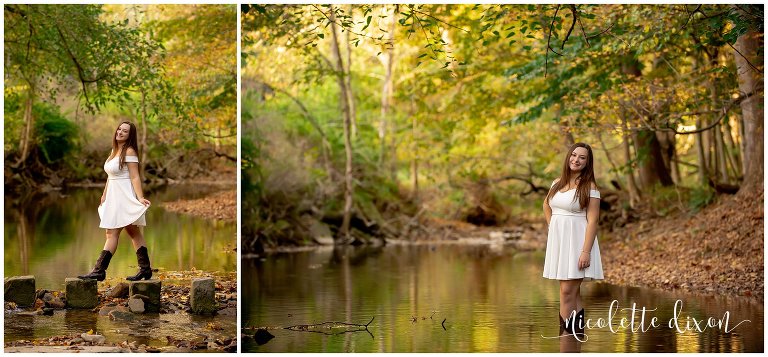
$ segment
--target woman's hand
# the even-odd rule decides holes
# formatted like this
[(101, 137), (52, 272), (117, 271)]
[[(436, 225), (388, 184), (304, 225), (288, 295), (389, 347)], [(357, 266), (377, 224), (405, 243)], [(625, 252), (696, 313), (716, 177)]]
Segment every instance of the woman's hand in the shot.
[(579, 269), (581, 270), (585, 269), (590, 266), (590, 253), (584, 252), (582, 251), (579, 258), (578, 265)]
[(145, 198), (142, 198), (138, 200), (142, 203), (142, 204), (146, 206), (150, 206), (150, 201)]
[(100, 201), (100, 205), (102, 205), (105, 200), (105, 196), (103, 195), (102, 194)]

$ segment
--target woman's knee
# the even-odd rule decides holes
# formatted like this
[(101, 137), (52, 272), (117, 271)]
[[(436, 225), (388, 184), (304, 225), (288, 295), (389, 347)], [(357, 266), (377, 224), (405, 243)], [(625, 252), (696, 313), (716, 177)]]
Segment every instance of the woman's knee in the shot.
[(118, 239), (121, 231), (118, 229), (107, 229), (105, 235), (107, 239)]
[(561, 296), (571, 298), (571, 297), (575, 298), (578, 293), (580, 289), (580, 285), (581, 284), (577, 283), (565, 282), (567, 283), (561, 283), (560, 290), (560, 294)]
[(132, 240), (139, 239), (143, 238), (143, 236), (140, 229), (136, 226), (131, 225), (133, 226), (127, 226), (126, 229), (127, 233), (128, 233)]

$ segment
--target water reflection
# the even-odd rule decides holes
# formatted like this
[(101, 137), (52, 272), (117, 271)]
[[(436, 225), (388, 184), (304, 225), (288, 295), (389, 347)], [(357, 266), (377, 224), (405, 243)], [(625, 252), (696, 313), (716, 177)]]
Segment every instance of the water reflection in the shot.
[[(101, 316), (86, 309), (56, 310), (53, 316), (32, 316), (6, 315), (4, 322), (4, 338), (5, 342), (17, 340), (35, 340), (52, 336), (79, 334), (92, 329), (105, 336), (108, 343), (118, 343), (126, 341), (158, 347), (162, 347), (168, 344), (166, 336), (171, 336), (176, 339), (187, 340), (199, 339), (203, 336), (207, 336), (213, 339), (224, 339), (232, 336), (236, 328), (236, 316), (232, 315), (208, 316), (197, 316), (185, 313), (151, 314), (134, 315), (134, 321), (114, 321), (105, 316)], [(207, 323), (214, 323), (222, 329), (213, 330), (206, 328)]]
[[(4, 276), (35, 275), (37, 287), (62, 291), (64, 279), (90, 271), (104, 243), (105, 231), (99, 228), (99, 218), (96, 209), (102, 189), (80, 189), (65, 193), (55, 192), (5, 201), (4, 252)], [(154, 206), (147, 213), (147, 226), (144, 233), (153, 267), (168, 270), (185, 270), (198, 269), (223, 272), (236, 270), (237, 254), (232, 250), (236, 245), (236, 225), (231, 222), (211, 221), (168, 212), (159, 207), (159, 203), (180, 198), (190, 199), (199, 197), (218, 188), (214, 187), (180, 185), (165, 188), (150, 194)], [(127, 233), (123, 232), (116, 252), (107, 271), (107, 278), (122, 278), (135, 273), (137, 261)]]
[[(374, 338), (366, 333), (350, 333), (333, 336), (283, 330), (269, 330), (276, 338), (259, 347), (251, 337), (243, 339), (243, 351), (256, 352), (559, 352), (564, 349), (585, 352), (726, 352), (763, 352), (763, 305), (746, 299), (697, 296), (678, 292), (671, 293), (586, 282), (582, 287), (587, 319), (607, 318), (611, 302), (617, 299), (619, 308), (614, 319), (615, 334), (608, 327), (587, 330), (588, 340), (583, 343), (566, 338), (558, 338), (559, 288), (557, 282), (541, 278), (543, 253), (518, 253), (510, 249), (492, 249), (482, 246), (443, 246), (391, 246), (384, 248), (351, 248), (275, 255), (260, 259), (244, 259), (242, 269), (242, 326), (284, 326), (339, 321), (363, 324), (376, 317), (369, 329)], [(728, 335), (719, 330), (680, 333), (667, 327), (677, 299), (683, 300), (684, 306), (680, 318), (683, 323), (689, 315), (698, 319), (709, 317), (721, 318), (726, 310), (730, 312), (731, 327), (744, 319), (750, 319)], [(632, 303), (655, 311), (647, 313), (659, 318), (662, 326), (642, 333), (618, 327), (619, 318), (631, 318)]]

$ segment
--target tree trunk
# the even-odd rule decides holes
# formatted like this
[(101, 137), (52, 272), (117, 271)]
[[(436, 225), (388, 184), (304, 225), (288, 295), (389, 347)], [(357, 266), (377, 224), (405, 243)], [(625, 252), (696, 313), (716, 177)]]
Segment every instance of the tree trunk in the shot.
[(734, 53), (739, 87), (741, 95), (751, 95), (740, 103), (743, 117), (745, 135), (743, 139), (745, 148), (743, 163), (745, 167), (745, 177), (739, 192), (740, 196), (751, 197), (755, 194), (762, 196), (763, 185), (764, 165), (763, 161), (764, 155), (763, 151), (764, 145), (763, 139), (764, 101), (763, 75), (751, 67), (754, 65), (762, 67), (763, 59), (758, 51), (764, 47), (764, 34), (750, 30), (736, 40), (735, 49), (740, 53)]
[(34, 87), (29, 83), (27, 98), (25, 102), (24, 121), (24, 126), (20, 143), (20, 157), (16, 164), (18, 166), (22, 167), (29, 154), (34, 124), (33, 106), (35, 94), (34, 93)]
[(733, 169), (734, 179), (735, 182), (738, 182), (740, 174), (742, 171), (742, 164), (740, 160), (739, 153), (739, 149), (738, 145), (733, 138), (732, 133), (732, 127), (730, 124), (730, 118), (724, 118), (723, 125), (723, 134), (726, 144), (727, 151), (726, 154)]
[[(342, 109), (343, 119), (344, 139), (346, 159), (345, 175), (344, 208), (342, 224), (340, 228), (340, 233), (345, 243), (351, 240), (349, 229), (351, 218), (351, 212), (353, 204), (352, 152), (351, 131), (351, 124), (352, 120), (349, 103), (348, 89), (344, 77), (344, 68), (340, 51), (337, 32), (337, 27), (335, 23), (335, 11), (333, 6), (331, 6), (330, 18), (332, 37), (331, 35), (332, 51), (336, 65), (336, 75), (338, 84), (340, 91), (339, 99)], [(340, 241), (338, 236), (336, 242)]]
[(417, 116), (415, 112), (414, 96), (415, 95), (411, 94), (411, 111), (410, 115), (412, 119), (412, 149), (411, 149), (413, 157), (411, 163), (411, 169), (413, 192), (412, 197), (414, 202), (417, 202), (418, 206), (419, 192), (418, 169), (418, 147)]
[[(712, 167), (715, 172), (713, 179), (719, 182), (726, 183), (728, 181), (724, 143), (721, 124), (718, 124), (710, 130), (712, 139), (713, 149), (713, 165)], [(709, 84), (710, 96), (710, 104), (712, 109), (715, 110), (719, 109), (721, 105), (719, 99), (718, 84), (715, 78), (710, 78)], [(719, 52), (717, 48), (711, 48), (710, 68), (717, 68)]]
[(657, 137), (653, 131), (647, 130), (638, 130), (634, 136), (634, 141), (639, 154), (639, 169), (641, 184), (642, 188), (649, 188), (657, 184), (664, 186), (670, 186), (674, 184), (667, 168), (664, 164), (664, 160), (662, 156), (661, 146)]
[[(664, 186), (669, 186), (673, 184), (669, 171), (665, 166), (661, 151), (660, 143), (653, 131), (645, 130), (640, 130), (634, 134), (633, 140), (635, 145), (636, 152), (635, 153), (639, 160), (638, 164), (641, 183), (641, 188), (648, 188), (654, 184), (659, 183)], [(638, 60), (631, 56), (627, 56), (622, 66), (622, 72), (626, 75), (637, 77), (641, 76), (641, 73)], [(641, 117), (636, 119), (640, 121)]]
[[(709, 172), (707, 156), (705, 148), (705, 132), (700, 132), (695, 134), (696, 145), (697, 161), (699, 168), (699, 183), (705, 187), (708, 183)], [(696, 129), (702, 128), (706, 126), (706, 123), (702, 121), (702, 116), (697, 116), (695, 121)], [(693, 67), (695, 68), (701, 66), (701, 54), (693, 57)]]
[[(576, 142), (570, 128), (569, 124), (566, 118), (559, 121), (559, 127), (561, 134), (562, 142), (565, 150), (571, 149), (569, 148)], [(561, 118), (562, 107), (559, 103), (555, 108), (554, 116), (557, 118)]]
[(145, 171), (146, 164), (147, 150), (148, 152), (147, 143), (147, 123), (146, 100), (146, 92), (142, 87), (142, 93), (141, 105), (142, 109), (141, 124), (141, 134), (139, 143), (140, 151), (140, 168), (139, 172), (140, 178)]
[[(381, 98), (381, 113), (378, 131), (378, 135), (380, 143), (380, 148), (379, 167), (385, 167), (389, 166), (387, 161), (387, 134), (388, 130), (390, 109), (394, 87), (393, 73), (394, 57), (394, 48), (395, 14), (393, 9), (390, 20), (388, 44), (381, 59), (385, 69), (385, 77), (382, 85)], [(394, 157), (389, 159), (394, 161)], [(391, 174), (392, 178), (396, 175)]]
[[(356, 138), (358, 130), (356, 112), (356, 102), (354, 97), (354, 93), (352, 89), (351, 78), (351, 60), (352, 46), (349, 37), (349, 30), (342, 30), (343, 37), (346, 47), (346, 67), (344, 75), (347, 89), (347, 97), (351, 120), (351, 132), (352, 138)], [(350, 17), (350, 21), (354, 24), (353, 5), (348, 5), (348, 13)]]

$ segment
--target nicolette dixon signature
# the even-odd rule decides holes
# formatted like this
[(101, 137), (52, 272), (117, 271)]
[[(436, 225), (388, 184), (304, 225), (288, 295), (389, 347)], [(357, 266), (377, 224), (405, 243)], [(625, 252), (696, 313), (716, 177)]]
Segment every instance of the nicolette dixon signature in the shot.
[[(675, 303), (673, 317), (666, 321), (661, 321), (655, 316), (648, 314), (657, 310), (657, 308), (649, 309), (643, 306), (638, 308), (635, 302), (631, 307), (619, 309), (619, 304), (617, 300), (613, 300), (608, 311), (607, 320), (601, 317), (596, 320), (586, 319), (583, 326), (578, 326), (584, 328), (584, 334), (575, 334), (575, 338), (581, 342), (587, 341), (588, 337), (586, 333), (588, 329), (609, 328), (612, 333), (618, 333), (620, 329), (630, 329), (633, 333), (646, 332), (652, 328), (658, 328), (664, 326), (675, 330), (680, 334), (690, 331), (701, 333), (709, 329), (719, 329), (728, 334), (744, 322), (752, 322), (748, 320), (743, 320), (732, 326), (730, 319), (730, 312), (726, 310), (721, 319), (713, 317), (698, 319), (689, 315), (684, 320), (680, 317), (683, 306), (683, 301), (678, 299)], [(619, 310), (624, 311), (629, 309), (629, 317), (616, 318)], [(569, 318), (569, 322), (575, 320), (573, 312)], [(544, 338), (558, 338), (563, 336), (543, 337)]]

